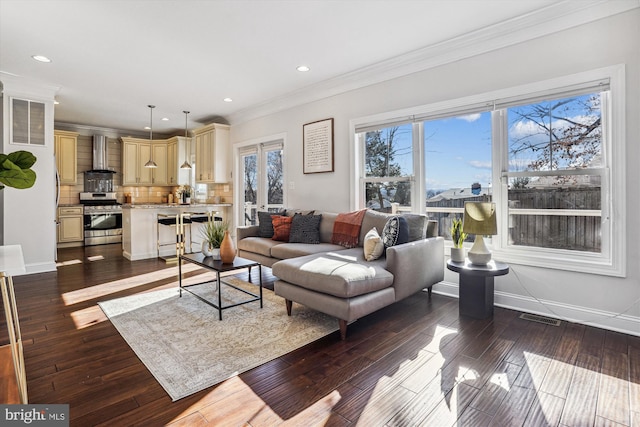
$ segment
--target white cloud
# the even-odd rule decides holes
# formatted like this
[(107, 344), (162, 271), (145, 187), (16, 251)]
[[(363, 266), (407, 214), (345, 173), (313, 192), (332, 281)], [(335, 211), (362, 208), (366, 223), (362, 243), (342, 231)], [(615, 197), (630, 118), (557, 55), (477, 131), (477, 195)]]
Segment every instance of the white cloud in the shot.
[(481, 114), (479, 113), (473, 113), (475, 114), (464, 115), (466, 116), (461, 116), (457, 117), (457, 119), (464, 120), (468, 122), (474, 122), (480, 119), (481, 118)]
[(491, 162), (487, 161), (484, 161), (472, 160), (468, 162), (469, 165), (475, 168), (484, 169), (491, 169)]

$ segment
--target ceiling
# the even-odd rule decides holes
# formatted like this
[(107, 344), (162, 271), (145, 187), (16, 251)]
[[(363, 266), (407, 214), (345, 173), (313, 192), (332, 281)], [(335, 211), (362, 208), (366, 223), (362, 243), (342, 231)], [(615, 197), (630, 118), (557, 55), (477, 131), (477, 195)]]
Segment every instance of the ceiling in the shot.
[[(557, 0), (307, 0), (303, 1), (247, 0), (0, 0), (0, 77), (11, 75), (58, 87), (55, 122), (142, 132), (150, 120), (148, 104), (156, 105), (153, 115), (153, 132), (176, 134), (184, 133), (185, 119), (184, 110), (191, 111), (188, 125), (190, 129), (212, 121), (231, 122), (255, 109), (289, 98), (303, 100), (302, 94), (327, 82), (406, 54), (531, 14), (551, 6)], [(51, 59), (50, 63), (36, 62), (31, 55), (44, 55)], [(302, 64), (311, 67), (309, 72), (295, 71)]]

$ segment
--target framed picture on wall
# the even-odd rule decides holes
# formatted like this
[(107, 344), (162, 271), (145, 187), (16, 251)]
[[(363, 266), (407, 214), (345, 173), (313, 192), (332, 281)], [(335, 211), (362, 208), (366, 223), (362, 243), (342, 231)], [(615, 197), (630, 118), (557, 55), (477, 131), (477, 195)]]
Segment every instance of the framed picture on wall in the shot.
[(330, 172), (334, 172), (334, 148), (333, 117), (303, 125), (303, 172), (306, 174), (313, 173)]

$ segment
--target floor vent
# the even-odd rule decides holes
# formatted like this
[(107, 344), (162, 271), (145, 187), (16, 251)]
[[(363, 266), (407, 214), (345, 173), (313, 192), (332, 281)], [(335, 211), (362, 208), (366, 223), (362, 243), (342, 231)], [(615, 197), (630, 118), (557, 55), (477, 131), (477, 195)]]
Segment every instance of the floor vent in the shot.
[(524, 313), (520, 315), (521, 320), (522, 319), (532, 321), (549, 325), (555, 326), (559, 326), (561, 325), (561, 321), (559, 320), (535, 314)]

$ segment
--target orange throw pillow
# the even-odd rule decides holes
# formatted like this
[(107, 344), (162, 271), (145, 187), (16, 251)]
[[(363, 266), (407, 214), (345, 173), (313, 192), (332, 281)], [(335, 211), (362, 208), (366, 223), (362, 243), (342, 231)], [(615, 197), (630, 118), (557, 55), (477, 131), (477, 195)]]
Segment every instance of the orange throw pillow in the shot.
[(274, 232), (272, 239), (273, 240), (288, 242), (290, 233), (291, 225), (293, 218), (294, 217), (275, 215), (271, 215)]

